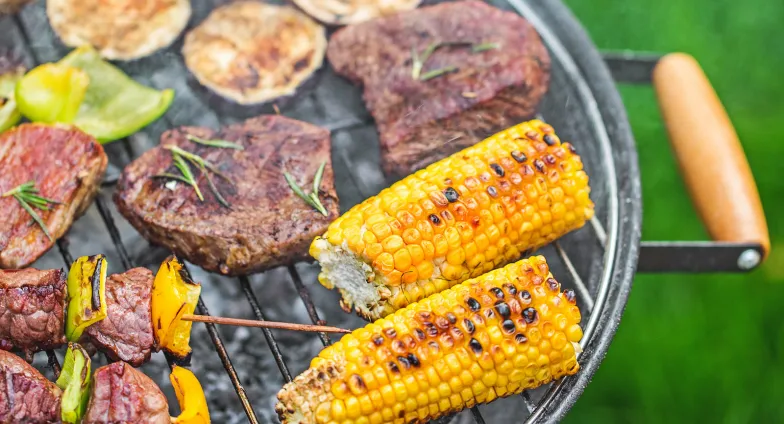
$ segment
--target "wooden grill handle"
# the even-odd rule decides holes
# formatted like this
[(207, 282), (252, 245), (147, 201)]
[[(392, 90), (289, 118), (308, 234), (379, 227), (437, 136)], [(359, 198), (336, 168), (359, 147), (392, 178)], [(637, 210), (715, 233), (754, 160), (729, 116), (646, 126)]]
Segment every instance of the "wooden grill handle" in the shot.
[(717, 241), (758, 243), (762, 247), (763, 257), (767, 255), (770, 245), (767, 224), (754, 178), (734, 127), (711, 84), (700, 66), (692, 56), (681, 53), (673, 53), (662, 57), (653, 72), (653, 83), (670, 140), (684, 179), (696, 208), (711, 237)]

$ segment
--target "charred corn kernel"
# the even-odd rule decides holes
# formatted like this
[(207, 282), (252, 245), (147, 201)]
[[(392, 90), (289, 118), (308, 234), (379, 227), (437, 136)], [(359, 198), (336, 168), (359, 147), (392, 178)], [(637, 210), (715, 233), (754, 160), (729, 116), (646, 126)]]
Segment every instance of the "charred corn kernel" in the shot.
[[(449, 413), (500, 397), (509, 396), (575, 372), (579, 369), (574, 342), (582, 336), (578, 320), (574, 319), (575, 298), (572, 291), (560, 292), (561, 287), (552, 276), (543, 257), (531, 257), (462, 283), (407, 306), (386, 317), (344, 336), (340, 341), (326, 348), (311, 363), (311, 368), (282, 388), (276, 408), (282, 423), (314, 423), (323, 420), (339, 423), (352, 421), (423, 423)], [(534, 295), (535, 288), (547, 287), (540, 297)], [(550, 318), (542, 318), (542, 310), (549, 310)]]
[[(570, 144), (560, 142), (549, 126), (537, 119), (510, 128), (413, 174), (354, 207), (331, 224), (325, 236), (314, 239), (310, 252), (323, 266), (319, 281), (326, 286), (340, 289), (344, 304), (368, 319), (383, 317), (421, 297), (409, 295), (413, 289), (431, 283), (440, 291), (438, 281), (446, 288), (517, 259), (520, 252), (539, 247), (574, 229), (581, 227), (594, 214), (587, 174), (582, 169), (582, 162)], [(404, 277), (407, 270), (428, 262), (435, 273), (422, 272)], [(363, 237), (367, 233), (374, 235), (372, 241)]]

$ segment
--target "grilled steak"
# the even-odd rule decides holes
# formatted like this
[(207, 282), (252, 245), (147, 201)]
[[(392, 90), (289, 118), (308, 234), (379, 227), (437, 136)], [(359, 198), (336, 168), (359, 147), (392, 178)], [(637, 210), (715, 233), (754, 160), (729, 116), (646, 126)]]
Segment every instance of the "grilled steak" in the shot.
[(41, 124), (23, 124), (0, 134), (0, 195), (32, 180), (42, 196), (63, 203), (52, 207), (51, 211), (36, 210), (53, 238), (48, 237), (14, 197), (0, 197), (0, 253), (0, 268), (23, 268), (30, 264), (54, 245), (53, 241), (66, 233), (72, 222), (86, 210), (97, 191), (107, 164), (107, 158), (102, 147), (90, 136), (75, 128), (58, 127)]
[(114, 274), (108, 277), (106, 283), (107, 318), (88, 327), (85, 332), (87, 339), (113, 360), (127, 362), (134, 366), (139, 366), (149, 360), (153, 346), (151, 315), (151, 288), (154, 277), (152, 272), (145, 268), (135, 268), (121, 274)]
[(60, 423), (60, 412), (61, 390), (53, 383), (49, 381), (34, 368), (19, 357), (10, 353), (0, 351), (0, 424), (29, 424)]
[[(240, 275), (259, 271), (306, 258), (310, 241), (325, 231), (329, 222), (338, 216), (338, 199), (334, 188), (330, 154), (330, 136), (327, 130), (282, 116), (272, 115), (258, 117), (215, 131), (205, 128), (185, 127), (168, 131), (162, 135), (161, 146), (176, 146), (199, 155), (216, 166), (231, 182), (215, 175), (211, 177), (230, 207), (222, 206), (212, 192), (203, 174), (192, 168), (204, 197), (203, 202), (198, 199), (193, 188), (186, 184), (152, 177), (162, 173), (177, 174), (170, 151), (160, 146), (149, 150), (125, 169), (119, 181), (114, 199), (121, 213), (151, 243), (162, 245), (188, 260), (208, 270), (230, 275)], [(283, 177), (287, 171), (305, 191), (310, 192), (315, 173), (322, 162), (326, 162), (319, 197), (330, 216), (323, 216), (294, 193)], [(243, 146), (244, 150), (206, 146), (187, 140), (187, 135), (213, 140), (218, 139), (237, 143)]]
[(97, 369), (93, 376), (93, 385), (91, 389), (90, 398), (83, 424), (103, 424), (107, 423), (142, 424), (170, 424), (170, 419), (166, 398), (157, 385), (147, 376), (124, 362), (116, 362)]
[[(534, 28), (519, 15), (497, 9), (481, 1), (461, 1), (444, 3), (394, 15), (343, 28), (334, 34), (328, 46), (328, 59), (338, 73), (364, 86), (364, 99), (377, 124), (380, 135), (383, 168), (389, 174), (405, 175), (475, 143), (494, 133), (531, 117), (549, 82), (550, 58)], [(457, 70), (427, 80), (415, 79), (412, 72), (412, 50), (421, 54), (434, 43), (445, 43), (424, 61), (420, 78), (429, 72), (454, 66)], [(479, 52), (472, 51), (481, 45), (484, 50)]]
[(64, 313), (66, 297), (66, 273), (62, 270), (45, 270), (25, 269), (16, 271), (8, 271), (0, 270), (0, 349), (5, 350), (18, 349), (24, 351), (29, 357), (34, 351), (56, 348), (66, 343), (64, 332)]

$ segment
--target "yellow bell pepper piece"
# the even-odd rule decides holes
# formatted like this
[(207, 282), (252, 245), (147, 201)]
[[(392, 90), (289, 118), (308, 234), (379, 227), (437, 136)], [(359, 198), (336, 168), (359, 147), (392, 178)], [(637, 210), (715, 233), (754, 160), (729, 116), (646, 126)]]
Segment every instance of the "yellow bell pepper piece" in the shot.
[(210, 417), (207, 402), (202, 387), (194, 374), (189, 369), (174, 365), (170, 376), (170, 380), (173, 387), (182, 413), (176, 417), (172, 417), (172, 424), (210, 424)]
[(151, 312), (155, 340), (157, 348), (168, 352), (177, 358), (184, 359), (192, 352), (189, 343), (192, 323), (181, 319), (184, 314), (193, 314), (200, 295), (201, 285), (192, 281), (180, 261), (173, 254), (163, 262), (155, 278), (152, 289)]
[(107, 309), (105, 295), (105, 285), (107, 274), (107, 263), (105, 255), (100, 254), (93, 256), (84, 256), (77, 259), (72, 265), (68, 276), (67, 287), (68, 301), (65, 331), (66, 338), (70, 341), (77, 343), (86, 327), (107, 317)]
[(73, 122), (85, 97), (90, 80), (88, 74), (78, 68), (56, 63), (45, 63), (31, 70), (17, 83), (15, 91), (15, 98), (18, 110), (31, 121), (49, 123), (69, 123)]

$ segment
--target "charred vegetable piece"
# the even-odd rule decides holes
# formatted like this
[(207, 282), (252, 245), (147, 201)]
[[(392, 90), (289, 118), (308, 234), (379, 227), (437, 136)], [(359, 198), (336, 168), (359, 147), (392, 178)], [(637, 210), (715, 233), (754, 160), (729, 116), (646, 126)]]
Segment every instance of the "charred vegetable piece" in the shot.
[(68, 340), (74, 342), (79, 340), (84, 330), (90, 325), (107, 317), (107, 308), (105, 296), (105, 285), (107, 274), (107, 261), (103, 254), (93, 256), (84, 256), (77, 259), (70, 268), (67, 285), (68, 297), (68, 304), (65, 333)]
[(16, 86), (15, 94), (18, 110), (31, 121), (49, 123), (72, 123), (79, 110), (90, 82), (89, 76), (81, 69), (55, 63), (47, 63), (34, 68), (22, 77)]
[(369, 1), (365, 0), (294, 0), (295, 4), (309, 15), (324, 23), (332, 25), (348, 25), (355, 24), (383, 16), (392, 15), (404, 11), (414, 9), (420, 4), (420, 0), (373, 0)]
[(343, 309), (354, 309), (367, 320), (382, 317), (411, 303), (516, 260), (526, 251), (546, 244), (574, 229), (580, 228), (594, 213), (587, 176), (580, 159), (569, 143), (562, 143), (549, 125), (536, 120), (514, 126), (405, 178), (351, 209), (331, 224), (325, 235), (314, 240), (309, 253), (320, 262), (322, 269), (319, 279), (324, 286), (341, 290)]
[(25, 72), (24, 67), (16, 64), (7, 58), (0, 57), (0, 132), (1, 132), (15, 125), (21, 119), (21, 115), (17, 109), (14, 92), (18, 81), (21, 79)]
[(207, 402), (201, 385), (195, 375), (189, 369), (174, 365), (170, 376), (170, 380), (173, 387), (182, 413), (176, 417), (172, 417), (172, 424), (210, 424), (210, 417)]
[(64, 423), (76, 424), (80, 422), (86, 411), (89, 400), (89, 395), (91, 380), (91, 360), (89, 355), (79, 344), (73, 343), (69, 343), (65, 356), (61, 372), (56, 382), (57, 386), (64, 391), (63, 392), (61, 403), (61, 416)]
[(578, 371), (577, 354), (582, 333), (579, 323), (581, 315), (571, 291), (561, 292), (559, 283), (552, 277), (544, 257), (539, 256), (519, 261), (431, 296), (351, 333), (325, 349), (312, 361), (309, 369), (279, 391), (276, 409), (282, 423), (344, 423), (364, 416), (370, 422), (422, 423), (474, 405), (513, 395)]
[(155, 342), (158, 349), (162, 349), (181, 359), (188, 357), (191, 351), (189, 344), (192, 322), (180, 319), (184, 314), (193, 314), (200, 295), (201, 285), (192, 281), (180, 261), (173, 254), (161, 265), (153, 283), (152, 291), (151, 312)]

